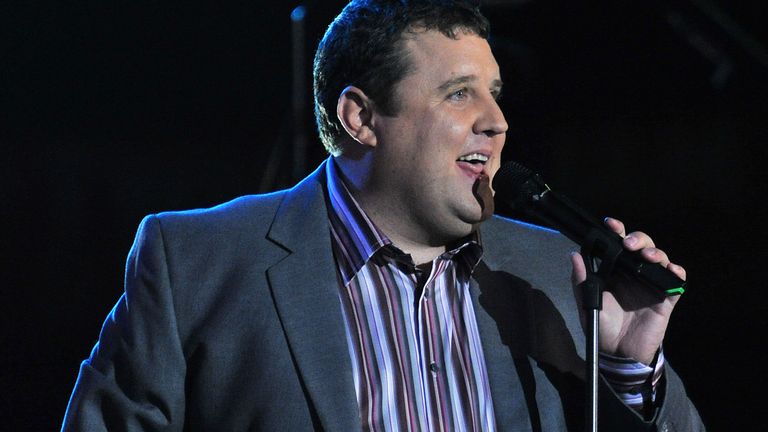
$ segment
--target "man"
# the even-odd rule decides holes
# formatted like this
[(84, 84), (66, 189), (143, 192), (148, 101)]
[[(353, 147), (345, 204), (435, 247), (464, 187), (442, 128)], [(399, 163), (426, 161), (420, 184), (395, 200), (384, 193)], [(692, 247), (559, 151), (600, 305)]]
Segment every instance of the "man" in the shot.
[[(350, 3), (331, 25), (319, 47), (315, 64), (316, 111), (320, 136), (332, 156), (292, 190), (242, 198), (211, 209), (149, 216), (143, 221), (128, 260), (125, 293), (108, 318), (91, 357), (83, 363), (64, 423), (63, 430), (578, 430), (583, 420), (583, 335), (571, 286), (586, 278), (580, 255), (571, 255), (572, 272), (566, 256), (575, 246), (557, 233), (494, 217), (490, 182), (497, 170), (508, 124), (495, 101), (501, 89), (499, 69), (487, 43), (487, 20), (464, 2), (365, 0)], [(639, 296), (639, 287), (623, 285), (605, 294), (601, 325), (604, 379), (601, 383), (601, 428), (608, 430), (697, 430), (703, 427), (677, 376), (663, 361), (660, 346), (676, 297), (638, 309), (626, 298)], [(685, 277), (643, 232), (625, 236), (625, 246)], [(608, 226), (624, 236), (623, 224), (609, 219)]]

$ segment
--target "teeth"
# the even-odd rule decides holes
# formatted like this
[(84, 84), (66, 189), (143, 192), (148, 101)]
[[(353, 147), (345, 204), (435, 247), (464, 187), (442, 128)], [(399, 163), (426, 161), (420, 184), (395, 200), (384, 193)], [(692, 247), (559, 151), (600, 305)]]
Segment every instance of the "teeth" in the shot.
[(473, 154), (469, 154), (462, 156), (458, 159), (459, 161), (474, 162), (479, 162), (484, 163), (488, 161), (489, 157), (485, 155), (478, 153), (471, 153)]

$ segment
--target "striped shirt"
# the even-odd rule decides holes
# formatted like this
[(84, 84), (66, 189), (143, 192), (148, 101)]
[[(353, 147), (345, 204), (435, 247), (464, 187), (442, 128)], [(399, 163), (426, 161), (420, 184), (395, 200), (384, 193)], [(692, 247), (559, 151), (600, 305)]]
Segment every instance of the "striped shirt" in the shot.
[[(338, 272), (341, 305), (363, 431), (480, 431), (495, 431), (494, 413), (484, 358), (469, 290), (470, 275), (483, 254), (477, 232), (463, 239), (427, 266), (416, 266), (410, 256), (399, 249), (379, 230), (357, 203), (337, 173), (333, 158), (329, 158), (326, 168), (329, 196), (329, 216), (333, 250)], [(652, 415), (658, 381), (663, 374), (664, 356), (660, 350), (652, 367), (632, 360), (601, 353), (598, 360), (600, 371), (621, 399), (629, 406), (647, 416)]]
[(600, 371), (623, 402), (648, 418), (652, 417), (655, 406), (657, 385), (663, 375), (665, 361), (663, 352), (660, 348), (655, 359), (649, 366), (631, 359), (600, 353), (598, 359), (598, 366)]
[(483, 253), (477, 235), (469, 236), (437, 258), (427, 267), (415, 266), (411, 257), (400, 250), (377, 228), (355, 201), (336, 172), (332, 158), (327, 165), (330, 208), (329, 215), (333, 247), (341, 290), (340, 297), (363, 431), (490, 431), (495, 429), (494, 413), (484, 358), (469, 290), (470, 275)]

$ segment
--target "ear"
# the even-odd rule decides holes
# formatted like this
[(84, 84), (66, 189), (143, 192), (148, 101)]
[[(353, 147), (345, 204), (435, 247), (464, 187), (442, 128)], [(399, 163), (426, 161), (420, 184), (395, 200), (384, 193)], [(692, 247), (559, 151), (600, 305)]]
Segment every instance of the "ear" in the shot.
[(337, 103), (337, 116), (344, 128), (351, 138), (363, 145), (372, 147), (376, 147), (376, 137), (372, 125), (373, 101), (359, 88), (352, 86), (348, 86), (342, 92)]

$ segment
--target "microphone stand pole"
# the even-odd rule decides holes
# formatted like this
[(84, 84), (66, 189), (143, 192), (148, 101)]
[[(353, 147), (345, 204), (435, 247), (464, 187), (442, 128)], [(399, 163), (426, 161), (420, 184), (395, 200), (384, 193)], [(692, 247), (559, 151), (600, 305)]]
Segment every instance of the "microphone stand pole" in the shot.
[(599, 315), (602, 308), (602, 279), (597, 275), (596, 264), (594, 259), (585, 254), (584, 258), (587, 270), (587, 279), (580, 284), (582, 291), (582, 307), (585, 312), (586, 358), (585, 369), (586, 383), (585, 432), (597, 432), (598, 414), (598, 361)]
[[(587, 235), (581, 249), (581, 253), (586, 267), (587, 277), (580, 285), (582, 293), (582, 308), (585, 312), (586, 360), (585, 365), (586, 391), (585, 432), (597, 432), (598, 418), (598, 384), (599, 380), (598, 365), (599, 317), (602, 307), (602, 296), (604, 279), (612, 272), (622, 248), (620, 244), (608, 242), (595, 230), (591, 230)], [(602, 260), (595, 258), (596, 255), (603, 256)]]

